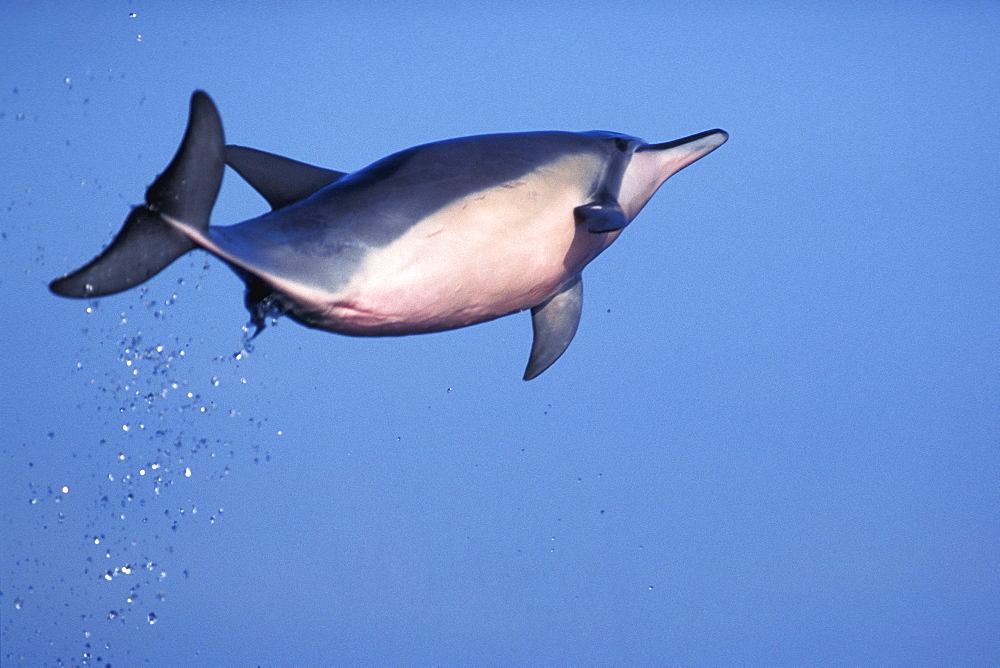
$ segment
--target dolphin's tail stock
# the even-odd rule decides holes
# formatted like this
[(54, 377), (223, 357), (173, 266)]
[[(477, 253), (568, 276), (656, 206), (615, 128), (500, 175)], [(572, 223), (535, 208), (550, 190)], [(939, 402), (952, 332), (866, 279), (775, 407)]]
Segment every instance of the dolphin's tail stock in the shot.
[(116, 293), (143, 283), (196, 245), (170, 221), (207, 233), (210, 215), (220, 188), (225, 164), (223, 128), (215, 105), (206, 93), (197, 90), (192, 96), (189, 122), (179, 149), (166, 169), (146, 191), (146, 204), (134, 207), (117, 236), (107, 248), (87, 265), (52, 282), (50, 288), (55, 294), (77, 298), (90, 298)]

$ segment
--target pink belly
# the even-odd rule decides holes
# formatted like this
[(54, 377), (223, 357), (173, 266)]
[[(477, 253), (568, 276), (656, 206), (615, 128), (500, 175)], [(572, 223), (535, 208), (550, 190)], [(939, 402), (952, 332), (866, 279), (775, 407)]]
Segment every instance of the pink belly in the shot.
[(562, 206), (563, 215), (537, 217), (525, 225), (505, 225), (482, 219), (427, 221), (386, 248), (375, 252), (337, 299), (326, 307), (326, 323), (319, 326), (346, 334), (374, 336), (431, 332), (462, 327), (533, 307), (548, 298), (610, 244), (618, 234), (592, 234), (576, 226), (570, 206)]

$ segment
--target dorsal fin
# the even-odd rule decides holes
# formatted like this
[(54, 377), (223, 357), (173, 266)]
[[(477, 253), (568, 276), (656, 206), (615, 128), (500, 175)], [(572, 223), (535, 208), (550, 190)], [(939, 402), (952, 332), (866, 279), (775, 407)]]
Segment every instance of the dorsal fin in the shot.
[(343, 177), (345, 173), (318, 167), (277, 155), (246, 147), (234, 145), (225, 145), (225, 162), (231, 167), (253, 187), (276, 210), (305, 199), (319, 190)]

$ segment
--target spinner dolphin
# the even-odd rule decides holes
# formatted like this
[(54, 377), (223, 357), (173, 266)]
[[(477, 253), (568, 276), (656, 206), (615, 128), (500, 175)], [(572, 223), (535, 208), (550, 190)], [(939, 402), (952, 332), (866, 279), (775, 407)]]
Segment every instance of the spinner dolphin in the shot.
[[(441, 141), (401, 151), (349, 175), (249, 148), (225, 144), (219, 112), (207, 94), (197, 90), (192, 97), (188, 126), (175, 158), (147, 190), (145, 203), (132, 209), (116, 239), (92, 262), (50, 284), (52, 292), (66, 297), (91, 298), (116, 293), (143, 283), (180, 256), (199, 247), (225, 261), (246, 283), (246, 305), (259, 332), (269, 314), (282, 313), (309, 327), (355, 336), (393, 336), (449, 330), (531, 309), (534, 338), (524, 380), (538, 376), (564, 352), (576, 333), (582, 308), (581, 270), (616, 239), (668, 177), (722, 145), (729, 135), (717, 129), (657, 145), (614, 132), (536, 132), (474, 136)], [(225, 228), (208, 224), (227, 163), (266, 199), (272, 210), (256, 218)]]

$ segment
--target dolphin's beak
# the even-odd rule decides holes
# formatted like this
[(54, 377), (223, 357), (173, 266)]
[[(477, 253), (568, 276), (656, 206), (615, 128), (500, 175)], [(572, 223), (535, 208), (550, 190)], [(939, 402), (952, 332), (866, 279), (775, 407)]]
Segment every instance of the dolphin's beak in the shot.
[(654, 151), (669, 151), (675, 155), (687, 155), (691, 158), (677, 170), (713, 151), (728, 140), (729, 135), (726, 131), (719, 129), (714, 129), (664, 143), (644, 145), (638, 148), (635, 152)]

